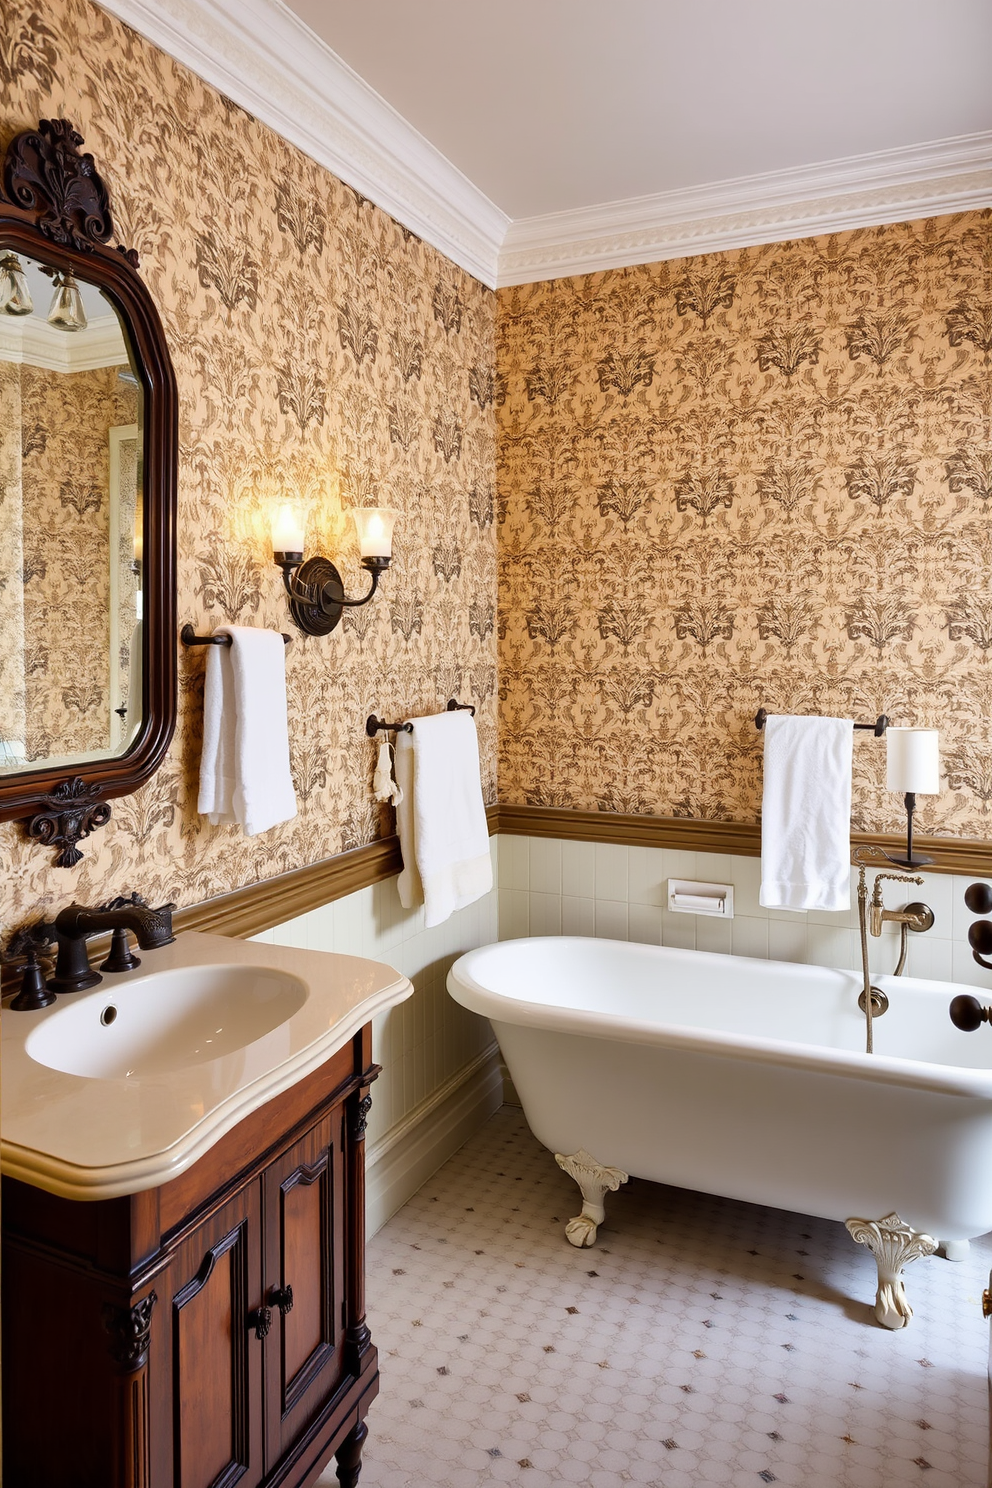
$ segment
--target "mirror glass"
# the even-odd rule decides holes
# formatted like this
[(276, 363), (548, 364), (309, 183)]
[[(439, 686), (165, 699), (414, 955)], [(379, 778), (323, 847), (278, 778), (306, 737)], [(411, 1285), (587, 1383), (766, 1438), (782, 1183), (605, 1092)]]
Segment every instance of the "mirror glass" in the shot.
[(0, 245), (0, 775), (116, 757), (126, 753), (142, 720), (143, 394), (122, 322), (110, 298), (98, 287)]

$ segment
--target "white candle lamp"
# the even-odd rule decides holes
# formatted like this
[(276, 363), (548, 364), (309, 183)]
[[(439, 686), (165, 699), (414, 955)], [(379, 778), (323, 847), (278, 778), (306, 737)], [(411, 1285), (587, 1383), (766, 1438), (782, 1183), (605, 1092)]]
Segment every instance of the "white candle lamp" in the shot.
[(907, 815), (907, 846), (905, 858), (886, 854), (892, 862), (902, 867), (915, 868), (931, 863), (933, 859), (913, 852), (913, 820), (917, 794), (935, 795), (940, 793), (939, 731), (935, 729), (891, 726), (886, 730), (887, 752), (887, 789), (903, 793)]
[(301, 563), (305, 544), (305, 518), (296, 506), (289, 502), (283, 502), (273, 512), (271, 522), (271, 535), (274, 560), (281, 565), (287, 560), (295, 558), (296, 564)]

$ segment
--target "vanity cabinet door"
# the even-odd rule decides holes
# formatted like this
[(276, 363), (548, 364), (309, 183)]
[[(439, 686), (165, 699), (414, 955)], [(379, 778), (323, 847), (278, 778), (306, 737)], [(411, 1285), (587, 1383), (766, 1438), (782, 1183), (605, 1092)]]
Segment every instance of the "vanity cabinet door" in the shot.
[(263, 1172), (264, 1272), (266, 1295), (272, 1321), (265, 1352), (266, 1454), (268, 1470), (292, 1446), (333, 1396), (343, 1373), (343, 1312), (345, 1293), (343, 1106), (337, 1106)]
[(171, 1428), (173, 1469), (169, 1488), (226, 1488), (236, 1482), (240, 1488), (253, 1488), (262, 1478), (262, 1370), (264, 1318), (260, 1329), (256, 1310), (261, 1302), (261, 1229), (259, 1180), (255, 1180), (218, 1209), (183, 1241), (174, 1253), (169, 1270), (171, 1297)]

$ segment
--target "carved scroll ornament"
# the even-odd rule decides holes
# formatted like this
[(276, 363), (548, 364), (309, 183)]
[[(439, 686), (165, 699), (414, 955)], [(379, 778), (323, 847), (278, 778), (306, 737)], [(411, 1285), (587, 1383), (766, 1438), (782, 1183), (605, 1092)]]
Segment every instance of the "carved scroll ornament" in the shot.
[(87, 252), (97, 243), (107, 243), (114, 231), (107, 188), (96, 170), (92, 155), (79, 153), (84, 139), (67, 119), (41, 120), (37, 129), (25, 131), (15, 137), (8, 148), (4, 169), (4, 188), (10, 201), (36, 216), (38, 229), (55, 243)]

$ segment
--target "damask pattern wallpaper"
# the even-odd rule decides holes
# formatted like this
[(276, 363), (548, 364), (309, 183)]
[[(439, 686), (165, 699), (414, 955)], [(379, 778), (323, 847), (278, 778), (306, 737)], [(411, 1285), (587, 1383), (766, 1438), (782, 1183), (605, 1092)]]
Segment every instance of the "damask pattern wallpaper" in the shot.
[[(992, 834), (992, 213), (982, 211), (501, 290), (499, 298), (500, 796), (506, 802), (753, 822), (760, 808), (761, 740), (753, 721), (756, 710), (825, 714), (939, 727), (946, 783), (943, 795), (919, 799), (919, 830), (978, 839)], [(855, 826), (862, 830), (904, 830), (902, 802), (884, 790), (884, 745), (859, 733), (855, 753)]]
[(300, 813), (294, 821), (250, 840), (232, 828), (211, 828), (196, 812), (204, 655), (180, 654), (180, 714), (176, 738), (164, 766), (143, 790), (114, 802), (110, 826), (86, 841), (84, 862), (71, 875), (50, 866), (51, 853), (26, 843), (17, 824), (0, 825), (3, 920), (8, 926), (71, 894), (88, 904), (128, 888), (186, 905), (366, 843), (392, 826), (370, 795), (374, 748), (363, 732), (365, 717), (434, 711), (454, 695), (476, 704), (487, 798), (495, 795), (496, 698), (494, 473), (495, 295), (89, 0), (0, 0), (1, 141), (55, 113), (73, 118), (110, 186), (119, 240), (138, 249), (146, 281), (163, 317), (180, 391), (179, 617), (203, 632), (224, 621), (291, 629), (268, 532), (268, 506), (281, 495), (310, 503), (309, 545), (338, 558), (350, 594), (366, 589), (347, 507), (368, 503), (400, 509), (394, 562), (376, 599), (323, 640), (295, 634), (287, 655), (292, 765)]

